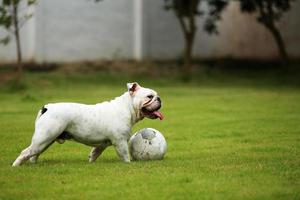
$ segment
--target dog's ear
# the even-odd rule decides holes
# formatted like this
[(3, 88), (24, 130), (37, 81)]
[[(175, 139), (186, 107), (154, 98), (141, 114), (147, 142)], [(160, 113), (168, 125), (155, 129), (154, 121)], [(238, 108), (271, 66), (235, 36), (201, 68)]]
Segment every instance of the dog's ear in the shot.
[(127, 83), (127, 87), (130, 94), (132, 94), (139, 89), (140, 89), (141, 86), (136, 82), (132, 83)]

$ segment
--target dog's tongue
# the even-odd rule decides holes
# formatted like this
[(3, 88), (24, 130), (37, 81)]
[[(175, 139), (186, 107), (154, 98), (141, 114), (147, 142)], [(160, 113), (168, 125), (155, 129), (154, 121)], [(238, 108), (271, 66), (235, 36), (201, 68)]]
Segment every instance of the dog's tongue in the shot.
[(161, 120), (163, 120), (164, 116), (162, 115), (163, 114), (158, 111), (154, 111), (152, 114), (159, 118)]

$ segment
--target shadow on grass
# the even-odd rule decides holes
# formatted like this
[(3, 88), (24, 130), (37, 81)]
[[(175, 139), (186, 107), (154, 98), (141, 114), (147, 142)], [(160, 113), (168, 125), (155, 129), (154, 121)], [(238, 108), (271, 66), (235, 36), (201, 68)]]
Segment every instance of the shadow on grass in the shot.
[[(68, 158), (64, 159), (41, 159), (36, 163), (31, 163), (28, 161), (21, 166), (22, 167), (30, 167), (28, 168), (35, 167), (41, 167), (68, 166), (87, 166), (85, 167), (94, 166), (108, 166), (117, 164), (118, 165), (130, 165), (141, 164), (158, 163), (162, 162), (165, 160), (170, 160), (169, 158), (161, 160), (149, 160), (139, 161), (135, 160), (130, 162), (131, 163), (126, 163), (117, 158), (100, 158), (96, 161), (92, 163), (89, 163), (88, 160), (80, 159), (75, 159)], [(11, 162), (10, 165), (12, 164)]]

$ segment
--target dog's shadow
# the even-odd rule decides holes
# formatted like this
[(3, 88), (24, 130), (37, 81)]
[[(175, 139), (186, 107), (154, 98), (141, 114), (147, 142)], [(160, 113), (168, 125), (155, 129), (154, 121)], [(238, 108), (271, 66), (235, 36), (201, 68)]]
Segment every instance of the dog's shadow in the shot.
[[(126, 163), (117, 158), (107, 158), (99, 159), (96, 161), (91, 163), (87, 160), (81, 159), (74, 159), (70, 158), (66, 159), (52, 159), (44, 158), (46, 159), (41, 159), (36, 163), (25, 162), (22, 166), (27, 167), (41, 168), (46, 167), (55, 167), (74, 166), (81, 167), (86, 166), (84, 167), (93, 166), (99, 166), (97, 165), (106, 166), (120, 165), (125, 164), (123, 165), (128, 165), (128, 163)], [(131, 164), (136, 163), (136, 164), (141, 163), (148, 163), (159, 162), (163, 160), (159, 160), (143, 161), (133, 160), (132, 159)]]
[(42, 160), (42, 159), (38, 162), (42, 163), (49, 164), (66, 164), (70, 163), (75, 164), (89, 164), (91, 165), (99, 163), (112, 163), (123, 162), (120, 159), (116, 158), (107, 158), (101, 159), (101, 158), (96, 160), (95, 162), (91, 162), (91, 164), (88, 160), (82, 159), (72, 159), (68, 158), (70, 159), (63, 159), (65, 160), (57, 159), (46, 159)]
[(121, 163), (123, 162), (118, 159), (116, 158), (117, 159), (112, 158), (110, 159), (106, 158), (104, 159), (100, 159), (96, 161), (91, 163), (87, 160), (81, 159), (73, 159), (70, 158), (66, 159), (41, 159), (36, 163), (30, 163), (29, 161), (23, 164), (22, 166), (30, 167), (34, 167), (57, 166), (66, 166), (70, 165), (75, 166), (86, 166), (103, 165), (109, 165), (117, 163)]

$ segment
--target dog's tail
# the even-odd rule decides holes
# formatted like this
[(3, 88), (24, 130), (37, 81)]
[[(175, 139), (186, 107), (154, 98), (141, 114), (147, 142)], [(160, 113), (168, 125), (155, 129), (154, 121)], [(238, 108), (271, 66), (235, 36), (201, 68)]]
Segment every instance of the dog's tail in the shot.
[(39, 111), (36, 118), (36, 121), (48, 110), (44, 105)]

